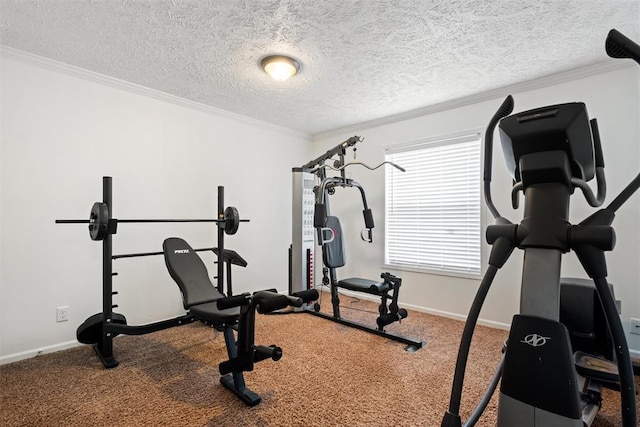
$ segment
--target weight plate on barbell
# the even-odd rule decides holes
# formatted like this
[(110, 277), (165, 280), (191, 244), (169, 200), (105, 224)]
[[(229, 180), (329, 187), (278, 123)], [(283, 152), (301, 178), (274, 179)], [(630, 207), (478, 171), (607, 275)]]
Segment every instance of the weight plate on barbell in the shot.
[(225, 209), (224, 214), (224, 230), (226, 234), (231, 235), (235, 234), (238, 229), (240, 220), (238, 211), (234, 206), (230, 206)]
[(90, 238), (95, 241), (100, 240), (104, 240), (107, 236), (109, 216), (108, 207), (104, 202), (95, 202), (91, 209), (89, 221), (89, 230)]

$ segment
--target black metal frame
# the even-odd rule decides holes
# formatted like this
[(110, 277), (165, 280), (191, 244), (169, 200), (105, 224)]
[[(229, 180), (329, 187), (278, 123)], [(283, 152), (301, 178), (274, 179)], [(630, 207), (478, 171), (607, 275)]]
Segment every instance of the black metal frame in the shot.
[(305, 308), (304, 312), (309, 313), (315, 316), (328, 320), (363, 331), (377, 335), (394, 341), (402, 343), (407, 345), (406, 350), (412, 352), (424, 347), (424, 342), (406, 337), (401, 335), (386, 331), (373, 328), (351, 320), (347, 320), (341, 317), (334, 317), (333, 315), (317, 311), (310, 308)]
[[(224, 248), (225, 223), (224, 208), (224, 187), (218, 186), (218, 219), (153, 219), (119, 220), (112, 217), (113, 200), (112, 187), (112, 178), (105, 176), (102, 181), (103, 193), (103, 203), (108, 207), (108, 231), (102, 243), (102, 313), (101, 338), (97, 343), (93, 344), (93, 348), (104, 367), (108, 369), (116, 367), (119, 363), (113, 353), (113, 339), (118, 335), (142, 335), (177, 326), (188, 324), (198, 319), (189, 313), (170, 319), (143, 325), (128, 325), (114, 321), (114, 314), (113, 309), (118, 307), (113, 302), (113, 295), (118, 294), (113, 289), (113, 276), (117, 275), (113, 270), (113, 260), (118, 259), (162, 255), (164, 252), (147, 252), (112, 255), (113, 236), (117, 231), (117, 224), (121, 222), (126, 223), (186, 222), (215, 222), (218, 227), (218, 248), (197, 248), (195, 251), (213, 251), (217, 257), (217, 283), (216, 287), (221, 294), (231, 296), (231, 262), (227, 263), (227, 271), (228, 293), (224, 294), (224, 262), (228, 259), (228, 255)], [(56, 223), (68, 224), (73, 223), (89, 223), (89, 220), (56, 220)], [(240, 220), (247, 223), (249, 220)], [(242, 263), (233, 262), (238, 265)]]
[[(380, 297), (378, 324), (378, 328), (374, 328), (354, 321), (345, 319), (341, 316), (340, 309), (340, 303), (338, 293), (339, 286), (335, 268), (324, 268), (329, 272), (329, 277), (323, 278), (323, 284), (330, 286), (330, 290), (332, 309), (332, 315), (327, 314), (319, 311), (319, 303), (315, 306), (313, 310), (306, 308), (308, 312), (317, 316), (348, 326), (402, 343), (407, 345), (406, 351), (414, 351), (418, 350), (424, 346), (425, 342), (421, 340), (410, 338), (384, 330), (384, 326), (406, 317), (406, 310), (403, 317), (395, 316), (393, 321), (381, 325), (380, 321), (385, 318), (388, 313), (387, 301), (390, 296), (388, 292), (376, 296)], [(395, 307), (396, 315), (398, 311), (397, 300), (400, 283), (395, 283), (390, 291), (392, 291), (391, 300), (392, 300), (391, 307)], [(402, 280), (394, 277), (393, 279)]]
[[(329, 195), (333, 194), (336, 187), (349, 188), (357, 188), (360, 193), (363, 205), (363, 212), (366, 236), (362, 233), (361, 238), (368, 242), (372, 242), (372, 231), (374, 224), (372, 213), (368, 206), (364, 189), (358, 182), (346, 177), (345, 169), (345, 159), (346, 151), (350, 146), (355, 150), (355, 145), (363, 139), (358, 136), (354, 136), (339, 144), (322, 155), (302, 166), (302, 170), (306, 170), (316, 174), (321, 181), (320, 185), (315, 190), (314, 226), (317, 231), (317, 238), (322, 246), (323, 234), (322, 229), (325, 225), (329, 210)], [(408, 351), (416, 351), (424, 346), (424, 341), (410, 338), (397, 334), (385, 331), (383, 325), (376, 329), (341, 317), (340, 312), (335, 268), (330, 268), (331, 281), (324, 284), (330, 286), (332, 303), (333, 316), (319, 311), (319, 302), (313, 306), (305, 306), (303, 311), (325, 319), (406, 344)], [(325, 163), (335, 156), (339, 156), (334, 165), (341, 175), (327, 177)], [(311, 289), (311, 261), (309, 251), (307, 251), (307, 289)], [(397, 291), (398, 285), (393, 287), (392, 305), (397, 308)], [(390, 295), (380, 295), (385, 310), (387, 309), (386, 302)], [(379, 308), (380, 318), (388, 312), (383, 313), (382, 304)]]
[[(232, 296), (231, 287), (231, 264), (246, 266), (247, 262), (235, 252), (224, 248), (224, 237), (226, 233), (234, 234), (237, 228), (227, 231), (224, 204), (224, 187), (218, 186), (218, 218), (209, 220), (119, 220), (112, 218), (112, 177), (103, 177), (103, 202), (108, 210), (107, 231), (103, 241), (103, 309), (100, 323), (87, 323), (98, 314), (89, 318), (79, 329), (86, 325), (86, 331), (93, 327), (100, 327), (100, 336), (92, 346), (103, 365), (106, 369), (115, 368), (119, 363), (113, 352), (113, 338), (119, 334), (132, 335), (141, 335), (201, 320), (223, 333), (229, 359), (219, 364), (220, 380), (221, 384), (232, 392), (246, 404), (250, 406), (257, 405), (261, 400), (260, 396), (246, 387), (243, 372), (253, 370), (255, 363), (270, 358), (276, 362), (282, 355), (282, 350), (276, 346), (262, 346), (254, 344), (255, 334), (255, 312), (265, 313), (292, 305), (301, 307), (304, 298), (280, 295), (274, 290)], [(193, 251), (213, 251), (217, 258), (217, 289), (224, 297), (217, 300), (217, 306), (219, 310), (239, 307), (239, 315), (213, 320), (188, 313), (175, 318), (144, 325), (127, 325), (123, 315), (114, 313), (113, 295), (117, 294), (113, 289), (112, 279), (114, 275), (112, 261), (115, 259), (163, 255), (165, 252), (148, 252), (112, 255), (113, 234), (116, 234), (118, 222), (146, 223), (151, 222), (216, 222), (218, 227), (217, 248), (200, 248)], [(90, 223), (86, 220), (56, 220), (56, 223)], [(224, 292), (224, 263), (227, 263), (227, 293)], [(238, 219), (229, 217), (232, 222)]]

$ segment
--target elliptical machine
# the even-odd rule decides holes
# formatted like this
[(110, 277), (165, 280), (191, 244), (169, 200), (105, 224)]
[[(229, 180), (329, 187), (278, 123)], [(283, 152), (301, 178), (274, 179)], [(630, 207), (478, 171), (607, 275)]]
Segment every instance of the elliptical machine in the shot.
[[(502, 376), (496, 425), (526, 427), (581, 427), (590, 425), (598, 412), (601, 402), (601, 385), (616, 384), (620, 391), (623, 427), (637, 426), (634, 378), (628, 346), (613, 296), (609, 290), (604, 252), (612, 250), (615, 243), (615, 234), (611, 226), (615, 213), (640, 187), (640, 174), (608, 205), (577, 225), (568, 223), (570, 197), (578, 187), (592, 207), (599, 207), (604, 202), (605, 192), (604, 164), (596, 120), (589, 120), (584, 103), (571, 103), (540, 108), (512, 115), (514, 100), (509, 95), (490, 121), (485, 137), (484, 193), (488, 208), (495, 219), (495, 224), (487, 227), (486, 238), (492, 246), (488, 267), (471, 307), (460, 343), (449, 407), (441, 423), (441, 427), (460, 427), (462, 423), (459, 413), (465, 369), (474, 328), (486, 295), (498, 269), (502, 267), (516, 247), (524, 250), (520, 313), (514, 317), (503, 357), (484, 396), (464, 426), (473, 426), (486, 407)], [(594, 281), (613, 340), (617, 364), (578, 352), (574, 355), (567, 329), (559, 320), (561, 256), (571, 250), (575, 251), (586, 272)], [(525, 194), (524, 219), (517, 226), (501, 216), (492, 202), (490, 189), (493, 133), (498, 123), (507, 166), (513, 177), (512, 204), (517, 209), (519, 190)], [(606, 51), (613, 58), (631, 58), (640, 64), (640, 47), (615, 30), (611, 30), (606, 41)], [(596, 196), (586, 182), (595, 177), (598, 189)]]

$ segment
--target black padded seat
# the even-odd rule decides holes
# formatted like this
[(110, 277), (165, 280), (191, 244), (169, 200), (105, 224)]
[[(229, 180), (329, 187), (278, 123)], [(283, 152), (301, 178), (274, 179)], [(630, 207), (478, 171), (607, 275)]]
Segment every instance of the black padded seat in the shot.
[(165, 240), (163, 244), (163, 250), (166, 264), (171, 277), (177, 282), (182, 294), (184, 308), (190, 311), (197, 318), (214, 322), (229, 321), (235, 321), (240, 314), (240, 307), (235, 307), (230, 309), (218, 310), (216, 301), (224, 297), (210, 281), (207, 269), (202, 260), (188, 243), (182, 239), (173, 237)]
[(337, 286), (343, 288), (359, 292), (367, 293), (375, 295), (382, 295), (386, 293), (391, 290), (390, 284), (383, 281), (377, 281), (359, 278), (349, 278), (337, 282)]
[(238, 317), (240, 313), (240, 307), (235, 307), (228, 309), (221, 310), (217, 308), (217, 302), (213, 302), (197, 305), (190, 307), (190, 313), (200, 319), (217, 322), (232, 320)]

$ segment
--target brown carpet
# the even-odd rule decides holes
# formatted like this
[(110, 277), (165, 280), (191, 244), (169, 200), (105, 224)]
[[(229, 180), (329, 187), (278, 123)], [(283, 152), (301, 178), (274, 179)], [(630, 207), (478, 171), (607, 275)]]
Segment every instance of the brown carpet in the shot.
[[(448, 405), (453, 370), (463, 323), (418, 312), (411, 312), (402, 325), (392, 325), (389, 330), (426, 341), (426, 347), (414, 353), (404, 352), (404, 345), (307, 314), (257, 316), (256, 344), (277, 344), (283, 348), (284, 356), (278, 363), (268, 360), (257, 364), (255, 371), (244, 374), (247, 385), (264, 399), (257, 407), (248, 408), (219, 383), (218, 364), (227, 358), (222, 334), (200, 323), (170, 329), (143, 336), (120, 336), (113, 343), (120, 367), (104, 370), (90, 346), (83, 346), (14, 363), (0, 366), (1, 426), (183, 426), (438, 426)], [(499, 358), (506, 331), (479, 327), (475, 336), (466, 377), (462, 416), (466, 419), (482, 394)], [(605, 391), (604, 403), (595, 425), (601, 427), (620, 426), (619, 398), (616, 392)], [(373, 326), (375, 314), (345, 309), (342, 316), (360, 319)], [(495, 426), (495, 397), (478, 426)], [(343, 299), (343, 305), (373, 311), (376, 307), (372, 302)], [(325, 309), (330, 305), (325, 297)]]

